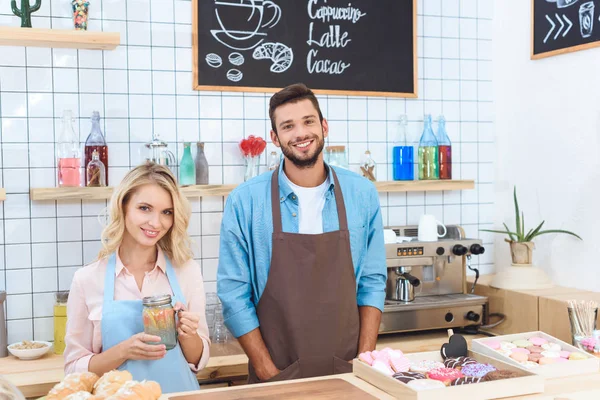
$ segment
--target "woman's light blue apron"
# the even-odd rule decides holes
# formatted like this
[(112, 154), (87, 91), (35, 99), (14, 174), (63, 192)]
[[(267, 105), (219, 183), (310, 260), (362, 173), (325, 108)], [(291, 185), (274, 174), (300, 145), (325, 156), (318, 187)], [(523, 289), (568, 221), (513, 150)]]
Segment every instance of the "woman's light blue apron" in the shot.
[[(143, 308), (142, 300), (114, 301), (116, 254), (111, 254), (106, 271), (101, 327), (102, 335), (102, 347), (104, 351), (128, 339), (134, 335), (144, 331), (142, 312)], [(182, 352), (179, 343), (175, 347), (167, 352), (164, 358), (157, 360), (128, 360), (117, 369), (130, 371), (135, 381), (152, 380), (159, 383), (163, 393), (169, 393), (198, 390), (199, 386), (197, 378), (191, 370)], [(166, 274), (173, 292), (173, 302), (179, 302), (187, 304), (179, 285), (173, 267), (166, 256)]]

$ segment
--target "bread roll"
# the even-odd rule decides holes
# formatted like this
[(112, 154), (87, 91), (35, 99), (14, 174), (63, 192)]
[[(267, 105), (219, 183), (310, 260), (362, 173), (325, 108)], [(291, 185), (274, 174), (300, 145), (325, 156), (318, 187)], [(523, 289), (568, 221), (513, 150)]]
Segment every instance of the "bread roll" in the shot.
[(72, 394), (83, 391), (91, 393), (94, 385), (99, 379), (97, 375), (91, 372), (84, 372), (82, 373), (75, 373), (67, 375), (62, 381), (53, 387), (46, 397), (47, 400), (62, 400)]
[(122, 386), (116, 393), (111, 396), (106, 398), (106, 400), (156, 400), (161, 396), (162, 392), (159, 383), (152, 381), (144, 381), (140, 382), (134, 381), (129, 381)]
[(94, 386), (93, 394), (99, 399), (103, 399), (108, 397), (112, 395), (118, 391), (126, 382), (133, 380), (132, 374), (127, 371), (112, 370), (105, 374), (98, 380)]

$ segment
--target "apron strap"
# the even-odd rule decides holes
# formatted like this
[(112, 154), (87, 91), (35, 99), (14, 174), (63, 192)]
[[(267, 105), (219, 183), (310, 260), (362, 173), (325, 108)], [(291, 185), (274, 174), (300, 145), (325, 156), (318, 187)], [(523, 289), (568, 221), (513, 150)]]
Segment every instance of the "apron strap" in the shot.
[[(279, 188), (278, 177), (279, 169), (275, 169), (271, 179), (271, 192), (272, 214), (274, 234), (283, 232), (282, 227), (281, 206), (280, 208)], [(339, 230), (348, 231), (348, 223), (344, 201), (339, 181), (335, 172), (335, 171), (330, 167), (334, 181), (334, 192), (339, 222)]]
[(106, 269), (104, 291), (103, 310), (110, 306), (114, 300), (115, 275), (116, 265), (116, 253), (112, 253), (109, 257)]
[(175, 298), (175, 301), (179, 301), (187, 307), (187, 303), (180, 286), (176, 277), (175, 271), (168, 257), (165, 254), (166, 266), (166, 274), (168, 279)]

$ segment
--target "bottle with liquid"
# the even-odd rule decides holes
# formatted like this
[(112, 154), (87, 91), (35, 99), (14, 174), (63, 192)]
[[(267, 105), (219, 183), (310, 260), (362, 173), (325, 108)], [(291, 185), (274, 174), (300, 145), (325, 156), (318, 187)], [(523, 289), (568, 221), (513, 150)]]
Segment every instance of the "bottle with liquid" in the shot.
[(75, 134), (73, 127), (73, 119), (71, 110), (64, 110), (62, 120), (62, 128), (57, 141), (58, 177), (58, 186), (64, 187), (80, 186), (81, 182), (80, 176), (81, 158), (79, 143), (79, 139)]
[(106, 185), (108, 185), (108, 148), (103, 134), (100, 127), (100, 116), (98, 111), (93, 111), (91, 119), (92, 125), (91, 131), (86, 140), (84, 149), (85, 153), (85, 166), (87, 166), (92, 159), (92, 155), (94, 151), (98, 151), (99, 159), (104, 164), (106, 179)]
[(438, 150), (438, 143), (431, 126), (432, 124), (431, 115), (428, 114), (424, 116), (424, 128), (423, 133), (420, 139), (418, 153), (419, 163), (418, 167), (419, 175), (419, 180), (435, 180), (439, 179)]
[(99, 155), (97, 150), (94, 150), (92, 154), (92, 160), (87, 164), (86, 171), (86, 187), (106, 187), (106, 172), (104, 164), (99, 160)]
[(184, 145), (184, 153), (180, 163), (179, 170), (179, 181), (180, 185), (184, 186), (189, 185), (194, 185), (196, 182), (196, 171), (194, 161), (191, 154), (191, 143), (187, 141)]
[(197, 151), (195, 161), (195, 177), (197, 185), (207, 185), (209, 181), (209, 168), (207, 160), (204, 151), (204, 142), (197, 142)]
[(54, 318), (54, 342), (53, 346), (55, 354), (63, 354), (65, 347), (65, 343), (64, 339), (66, 334), (67, 314), (67, 304), (69, 292), (67, 291), (55, 293)]
[(270, 153), (268, 165), (268, 170), (271, 171), (278, 169), (280, 164), (280, 157), (276, 151), (273, 151)]
[(374, 182), (376, 181), (376, 164), (373, 159), (369, 150), (367, 150), (364, 155), (360, 167), (360, 172), (362, 176)]
[(439, 175), (439, 179), (452, 179), (452, 151), (451, 142), (447, 134), (446, 127), (446, 122), (445, 117), (441, 115), (438, 120), (438, 130), (437, 134), (438, 146)]
[(408, 120), (406, 115), (400, 116), (400, 128), (393, 147), (393, 179), (406, 181), (409, 180), (414, 180), (414, 147), (407, 142), (407, 128)]

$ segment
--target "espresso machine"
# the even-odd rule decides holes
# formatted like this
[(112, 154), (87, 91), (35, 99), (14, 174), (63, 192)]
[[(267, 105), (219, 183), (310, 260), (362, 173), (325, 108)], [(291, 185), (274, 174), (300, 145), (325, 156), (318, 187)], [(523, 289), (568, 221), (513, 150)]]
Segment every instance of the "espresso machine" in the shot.
[(487, 319), (487, 308), (488, 298), (468, 293), (466, 278), (466, 271), (472, 256), (483, 254), (485, 250), (480, 240), (465, 238), (464, 230), (458, 225), (446, 225), (447, 232), (440, 240), (432, 242), (418, 242), (418, 226), (406, 226), (390, 227), (396, 234), (396, 243), (386, 243), (387, 282), (386, 287), (386, 299), (379, 332), (388, 333), (474, 326), (482, 325)]

